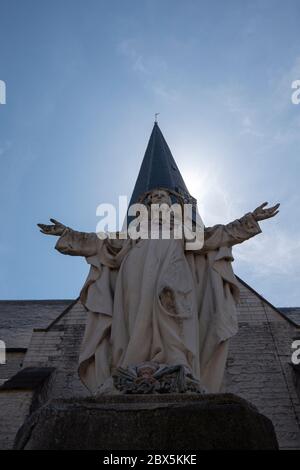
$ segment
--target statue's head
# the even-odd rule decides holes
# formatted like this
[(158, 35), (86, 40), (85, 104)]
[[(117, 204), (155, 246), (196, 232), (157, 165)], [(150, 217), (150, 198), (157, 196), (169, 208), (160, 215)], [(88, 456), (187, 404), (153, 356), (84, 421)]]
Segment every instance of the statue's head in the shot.
[(161, 189), (154, 189), (149, 193), (148, 198), (148, 202), (150, 205), (153, 204), (166, 204), (170, 206), (172, 205), (171, 197), (170, 196), (167, 190)]
[(181, 203), (183, 202), (178, 198), (178, 194), (173, 191), (166, 188), (155, 188), (151, 190), (150, 190), (143, 194), (141, 196), (138, 201), (140, 203), (144, 204), (149, 207), (153, 204), (159, 204), (157, 205), (166, 204), (170, 207), (174, 202), (171, 197), (177, 196), (174, 198), (179, 200), (177, 201)]
[(165, 220), (167, 224), (171, 223), (171, 227), (173, 228), (175, 218), (181, 221), (183, 216), (183, 200), (181, 196), (174, 191), (167, 188), (162, 187), (158, 187), (148, 191), (141, 196), (138, 203), (145, 205), (147, 209), (147, 217), (156, 223), (158, 220), (160, 225)]

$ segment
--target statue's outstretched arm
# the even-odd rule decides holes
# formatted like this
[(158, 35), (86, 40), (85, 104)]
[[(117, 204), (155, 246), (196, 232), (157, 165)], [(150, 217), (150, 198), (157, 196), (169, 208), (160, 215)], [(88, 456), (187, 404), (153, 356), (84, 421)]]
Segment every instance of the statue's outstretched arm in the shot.
[(204, 234), (204, 245), (201, 251), (215, 250), (220, 247), (225, 246), (231, 247), (232, 246), (240, 243), (262, 232), (261, 231), (258, 221), (259, 221), (273, 217), (279, 212), (279, 203), (270, 208), (264, 208), (268, 203), (265, 202), (254, 210), (254, 211), (247, 214), (241, 218), (234, 221), (226, 225), (217, 225), (213, 227), (206, 228)]
[(37, 224), (41, 232), (47, 235), (52, 235), (60, 237), (57, 242), (55, 248), (63, 254), (67, 254), (73, 256), (82, 256), (87, 257), (92, 256), (96, 254), (99, 246), (102, 242), (95, 233), (90, 233), (80, 232), (73, 230), (61, 223), (54, 219), (50, 219), (52, 225), (41, 224)]
[(48, 235), (61, 236), (63, 233), (67, 228), (65, 225), (52, 218), (49, 220), (53, 223), (48, 225), (39, 223), (37, 225), (40, 229), (41, 233)]
[(264, 220), (273, 217), (279, 213), (279, 209), (280, 203), (278, 203), (272, 207), (268, 208), (264, 208), (268, 205), (268, 202), (264, 202), (264, 203), (257, 207), (252, 213), (256, 221)]

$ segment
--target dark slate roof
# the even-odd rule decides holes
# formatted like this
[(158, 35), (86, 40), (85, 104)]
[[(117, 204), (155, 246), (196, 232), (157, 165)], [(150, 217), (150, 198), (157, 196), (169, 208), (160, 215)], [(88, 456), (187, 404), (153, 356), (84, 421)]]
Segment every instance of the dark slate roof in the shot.
[(286, 316), (294, 322), (300, 326), (300, 307), (283, 307), (278, 309)]
[(141, 195), (150, 190), (157, 188), (167, 188), (181, 194), (188, 199), (191, 197), (181, 174), (174, 159), (166, 141), (157, 123), (155, 122), (142, 163), (130, 202), (130, 205), (137, 203)]
[(33, 328), (45, 328), (65, 310), (72, 302), (72, 300), (0, 300), (0, 339), (5, 342), (7, 348), (27, 348), (29, 344)]

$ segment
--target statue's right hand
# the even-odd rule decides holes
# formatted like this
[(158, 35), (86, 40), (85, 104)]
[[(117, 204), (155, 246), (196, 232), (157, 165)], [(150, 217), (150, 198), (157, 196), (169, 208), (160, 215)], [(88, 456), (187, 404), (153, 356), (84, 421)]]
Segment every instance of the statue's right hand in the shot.
[(54, 225), (38, 224), (37, 225), (40, 229), (41, 232), (48, 235), (61, 236), (66, 228), (68, 228), (66, 226), (54, 219), (50, 219), (50, 220), (53, 224)]

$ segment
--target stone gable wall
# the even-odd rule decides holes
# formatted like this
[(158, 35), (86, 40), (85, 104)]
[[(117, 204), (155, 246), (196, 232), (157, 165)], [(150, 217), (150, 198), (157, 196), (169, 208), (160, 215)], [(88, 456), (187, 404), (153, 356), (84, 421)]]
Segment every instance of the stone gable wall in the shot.
[[(246, 286), (241, 283), (241, 298), (238, 306), (239, 332), (231, 341), (225, 380), (226, 390), (241, 396), (253, 403), (264, 414), (272, 419), (281, 448), (300, 448), (300, 432), (299, 428), (300, 410), (299, 398), (296, 391), (292, 369), (289, 364), (291, 355), (291, 342), (296, 329), (281, 316), (278, 312)], [(67, 312), (46, 329), (34, 331), (24, 362), (22, 367), (39, 366), (48, 366), (57, 368), (47, 383), (47, 390), (43, 390), (43, 397), (41, 401), (53, 398), (79, 396), (87, 396), (88, 392), (78, 379), (77, 372), (77, 364), (80, 345), (84, 330), (86, 311), (80, 302), (76, 302)], [(19, 391), (15, 396), (10, 392), (10, 407), (15, 399), (17, 407), (21, 400)], [(28, 408), (27, 403), (28, 395), (24, 391), (24, 419)], [(16, 418), (12, 415), (16, 432), (20, 424), (20, 415)], [(3, 397), (0, 391), (0, 402)], [(11, 420), (11, 429), (14, 424)]]
[(290, 364), (292, 350), (291, 345), (296, 329), (278, 314), (276, 310), (246, 287), (241, 284), (241, 297), (238, 309), (239, 333), (231, 340), (225, 378), (226, 391), (239, 395), (253, 403), (259, 410), (273, 421), (279, 442), (281, 448), (300, 448), (300, 431), (299, 427), (300, 415), (300, 405), (294, 381), (294, 373)]

